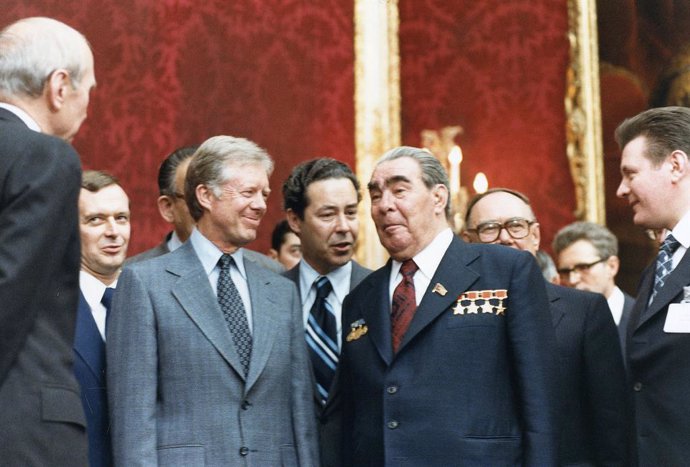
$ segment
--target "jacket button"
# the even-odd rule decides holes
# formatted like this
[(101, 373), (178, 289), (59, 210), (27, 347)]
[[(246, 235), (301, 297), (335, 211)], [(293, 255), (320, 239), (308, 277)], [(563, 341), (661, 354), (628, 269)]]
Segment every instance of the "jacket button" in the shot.
[(398, 387), (393, 385), (394, 386), (391, 386), (387, 387), (387, 393), (392, 395), (398, 392)]
[(241, 447), (239, 450), (239, 454), (242, 456), (247, 456), (249, 452), (249, 449), (246, 447)]
[(643, 386), (641, 382), (636, 382), (633, 386), (633, 390), (637, 392), (641, 391)]
[(243, 410), (247, 410), (252, 404), (247, 400), (244, 400), (241, 405), (241, 407)]
[(387, 427), (390, 429), (394, 429), (398, 428), (399, 424), (399, 422), (395, 420), (392, 420), (387, 423)]

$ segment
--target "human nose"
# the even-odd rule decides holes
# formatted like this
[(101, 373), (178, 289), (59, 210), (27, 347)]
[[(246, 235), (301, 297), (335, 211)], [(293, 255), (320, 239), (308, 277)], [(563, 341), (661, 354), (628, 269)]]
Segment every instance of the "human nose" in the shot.
[(110, 237), (114, 237), (118, 235), (117, 223), (115, 219), (113, 218), (107, 218), (105, 222), (105, 235)]
[(501, 244), (505, 244), (509, 245), (513, 243), (514, 241), (513, 237), (510, 235), (507, 229), (505, 226), (501, 226), (499, 232), (498, 239)]
[(629, 192), (629, 188), (625, 180), (623, 178), (620, 183), (617, 189), (616, 194), (617, 197), (622, 198), (626, 196)]
[(344, 212), (340, 214), (335, 217), (335, 227), (336, 231), (340, 232), (344, 232), (349, 230), (349, 225), (348, 220)]
[(254, 197), (254, 198), (252, 202), (252, 208), (255, 209), (265, 211), (267, 207), (267, 205), (265, 196), (261, 193), (257, 193)]

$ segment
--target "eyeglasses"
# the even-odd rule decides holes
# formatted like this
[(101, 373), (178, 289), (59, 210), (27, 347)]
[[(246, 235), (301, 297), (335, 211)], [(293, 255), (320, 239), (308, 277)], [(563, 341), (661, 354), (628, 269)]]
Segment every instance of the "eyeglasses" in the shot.
[(483, 243), (490, 243), (495, 241), (500, 237), (501, 230), (505, 229), (513, 239), (521, 239), (526, 237), (529, 233), (530, 226), (537, 222), (521, 218), (511, 218), (503, 223), (493, 222), (488, 222), (480, 224), (474, 229), (467, 229), (467, 231), (477, 233), (479, 240)]
[(571, 273), (575, 272), (579, 275), (587, 272), (594, 266), (607, 260), (609, 258), (602, 258), (590, 263), (583, 263), (577, 264), (570, 268), (561, 268), (556, 270), (561, 278), (566, 280), (570, 278)]

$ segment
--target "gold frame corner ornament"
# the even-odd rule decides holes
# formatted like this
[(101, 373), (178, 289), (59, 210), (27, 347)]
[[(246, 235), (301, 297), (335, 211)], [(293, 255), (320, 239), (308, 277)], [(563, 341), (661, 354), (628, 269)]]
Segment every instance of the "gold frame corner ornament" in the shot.
[(605, 204), (603, 150), (599, 70), (596, 0), (567, 0), (568, 10), (570, 57), (566, 78), (565, 110), (566, 116), (566, 151), (575, 188), (576, 203), (575, 216), (577, 220), (585, 220), (599, 223), (604, 225), (606, 221)]

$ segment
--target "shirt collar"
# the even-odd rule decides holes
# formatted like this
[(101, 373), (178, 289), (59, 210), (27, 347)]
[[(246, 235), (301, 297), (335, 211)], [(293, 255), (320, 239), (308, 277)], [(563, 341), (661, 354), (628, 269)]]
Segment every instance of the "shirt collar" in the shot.
[(171, 252), (182, 246), (183, 242), (180, 239), (176, 232), (176, 231), (173, 230), (170, 237), (167, 241), (167, 245), (170, 252)]
[(91, 307), (94, 304), (100, 303), (106, 288), (107, 287), (116, 288), (117, 284), (117, 279), (111, 284), (107, 286), (97, 278), (84, 270), (80, 270), (80, 274), (79, 278), (80, 284), (80, 288), (87, 302)]
[(676, 240), (686, 249), (690, 248), (690, 211), (685, 213), (685, 214), (671, 232)]
[[(450, 228), (446, 228), (439, 233), (430, 244), (414, 256), (413, 259), (421, 272), (430, 280), (434, 275), (441, 261), (453, 239), (453, 233)], [(391, 273), (391, 277), (396, 277), (403, 263), (396, 260), (392, 260)]]
[[(190, 237), (190, 241), (207, 275), (210, 275), (213, 270), (216, 266), (223, 252), (195, 228), (194, 228)], [(240, 273), (242, 277), (246, 280), (246, 275), (244, 265), (242, 248), (238, 248), (235, 252), (231, 254)]]
[[(352, 261), (349, 261), (345, 264), (337, 268), (325, 275), (332, 284), (333, 292), (341, 303), (349, 293), (350, 289), (350, 280), (352, 268)], [(322, 276), (303, 259), (299, 263), (300, 279), (300, 289), (301, 297), (306, 298), (316, 279)]]
[(41, 132), (41, 128), (38, 124), (27, 112), (20, 108), (11, 104), (0, 102), (0, 108), (4, 108), (15, 115), (22, 120), (22, 122), (26, 124), (28, 128), (32, 130), (37, 132)]

